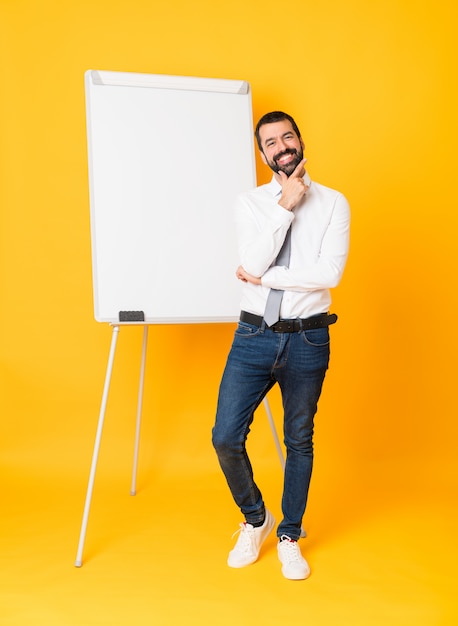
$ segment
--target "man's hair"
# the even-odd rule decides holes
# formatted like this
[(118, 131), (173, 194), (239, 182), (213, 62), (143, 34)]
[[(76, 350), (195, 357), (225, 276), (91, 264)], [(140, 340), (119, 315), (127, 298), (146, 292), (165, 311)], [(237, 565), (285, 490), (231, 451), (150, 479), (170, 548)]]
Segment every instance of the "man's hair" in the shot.
[(293, 129), (297, 135), (300, 140), (301, 135), (297, 125), (293, 118), (289, 115), (281, 111), (274, 111), (268, 113), (261, 117), (256, 126), (255, 133), (256, 138), (258, 146), (260, 151), (263, 151), (259, 132), (261, 127), (264, 125), (274, 123), (285, 120), (289, 120), (291, 123)]

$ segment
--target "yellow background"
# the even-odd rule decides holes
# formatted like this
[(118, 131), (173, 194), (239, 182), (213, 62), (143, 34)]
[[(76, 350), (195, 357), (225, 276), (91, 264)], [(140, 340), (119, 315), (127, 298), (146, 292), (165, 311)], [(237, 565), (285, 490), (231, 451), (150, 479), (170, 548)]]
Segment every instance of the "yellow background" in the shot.
[[(256, 619), (268, 624), (299, 620), (312, 624), (456, 624), (456, 420), (457, 292), (456, 288), (457, 174), (457, 4), (452, 0), (359, 0), (288, 3), (233, 0), (229, 3), (143, 0), (0, 0), (1, 95), (0, 100), (0, 375), (1, 387), (0, 462), (2, 479), (0, 619), (5, 624), (247, 624)], [(315, 471), (305, 525), (310, 536), (302, 545), (312, 567), (312, 579), (298, 584), (282, 580), (272, 540), (263, 560), (245, 571), (228, 571), (225, 561), (239, 518), (217, 466), (210, 441), (218, 384), (233, 333), (233, 325), (151, 327), (137, 497), (128, 498), (142, 329), (121, 329), (90, 521), (83, 569), (73, 565), (112, 329), (93, 319), (84, 90), (83, 76), (87, 69), (184, 75), (247, 80), (251, 84), (255, 122), (266, 111), (279, 108), (292, 113), (303, 133), (311, 178), (345, 193), (353, 211), (351, 252), (344, 279), (334, 294), (334, 308), (341, 320), (332, 330), (332, 361), (317, 419)], [(279, 518), (281, 471), (265, 415), (260, 410), (250, 441), (255, 468), (269, 505)], [(280, 429), (282, 408), (275, 391), (269, 401)], [(258, 159), (258, 182), (271, 177)], [(177, 185), (186, 164), (176, 159)]]

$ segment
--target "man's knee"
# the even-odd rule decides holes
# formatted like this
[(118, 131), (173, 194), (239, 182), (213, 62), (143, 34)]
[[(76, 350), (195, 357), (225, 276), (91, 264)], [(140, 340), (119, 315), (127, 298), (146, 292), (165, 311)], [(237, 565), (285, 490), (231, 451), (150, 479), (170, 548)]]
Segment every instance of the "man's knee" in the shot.
[(238, 439), (225, 429), (218, 428), (216, 424), (212, 432), (212, 443), (214, 448), (219, 456), (232, 455), (230, 454), (239, 453), (243, 448), (243, 442), (238, 441)]

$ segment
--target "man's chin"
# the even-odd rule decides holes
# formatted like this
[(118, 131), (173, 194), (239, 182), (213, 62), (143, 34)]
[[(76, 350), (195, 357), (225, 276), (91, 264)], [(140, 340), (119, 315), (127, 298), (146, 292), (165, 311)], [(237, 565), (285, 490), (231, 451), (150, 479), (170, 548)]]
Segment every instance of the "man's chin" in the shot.
[(280, 170), (281, 171), (288, 177), (294, 172), (297, 166), (297, 162), (296, 164), (292, 164), (288, 166), (278, 167), (278, 169), (277, 174)]
[(275, 167), (270, 166), (272, 170), (278, 174), (281, 171), (288, 177), (294, 172), (301, 161), (303, 157), (299, 157), (301, 158), (296, 159), (290, 163), (283, 165), (278, 165), (278, 163), (275, 163)]

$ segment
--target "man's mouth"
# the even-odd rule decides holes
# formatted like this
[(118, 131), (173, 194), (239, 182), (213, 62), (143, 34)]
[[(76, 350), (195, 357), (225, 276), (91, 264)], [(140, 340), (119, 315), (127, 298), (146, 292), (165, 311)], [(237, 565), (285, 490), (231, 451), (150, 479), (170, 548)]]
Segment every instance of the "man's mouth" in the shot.
[(275, 158), (275, 162), (279, 165), (285, 165), (291, 162), (295, 157), (296, 153), (293, 151), (289, 151), (283, 153)]

